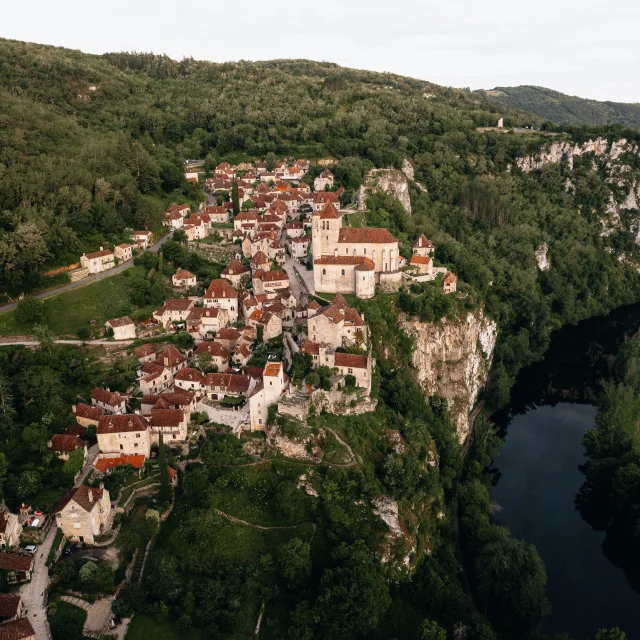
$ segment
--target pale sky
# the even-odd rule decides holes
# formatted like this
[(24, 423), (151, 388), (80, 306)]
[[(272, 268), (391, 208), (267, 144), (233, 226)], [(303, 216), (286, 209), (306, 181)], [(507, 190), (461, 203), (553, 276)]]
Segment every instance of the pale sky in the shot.
[(16, 2), (0, 1), (0, 37), (67, 47), (93, 53), (128, 50), (162, 52), (176, 59), (187, 56), (213, 61), (301, 58), (333, 62), (354, 68), (393, 72), (449, 86), (479, 88), (532, 84), (544, 86), (569, 94), (603, 100), (640, 102), (638, 71), (640, 64), (640, 3), (635, 0), (539, 0), (535, 2), (496, 0), (334, 0), (294, 2), (195, 0), (180, 2), (164, 0), (108, 0), (99, 3), (88, 0), (35, 0)]

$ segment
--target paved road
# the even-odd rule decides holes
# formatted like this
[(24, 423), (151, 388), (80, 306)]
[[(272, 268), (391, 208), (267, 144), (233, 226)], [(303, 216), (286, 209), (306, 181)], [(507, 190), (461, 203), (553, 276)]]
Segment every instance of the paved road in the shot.
[[(112, 340), (99, 340), (85, 341), (74, 339), (56, 339), (53, 341), (57, 344), (68, 345), (78, 345), (85, 344), (90, 346), (109, 345), (119, 345), (126, 346), (135, 341), (131, 340), (116, 341)], [(0, 346), (18, 345), (27, 346), (36, 346), (40, 344), (34, 337), (28, 336), (19, 337), (5, 336), (0, 336)]]
[[(88, 285), (105, 278), (111, 277), (133, 266), (133, 260), (128, 260), (109, 270), (98, 274), (93, 275), (81, 280), (54, 288), (35, 295), (36, 298), (43, 299), (49, 298), (68, 291)], [(157, 252), (164, 243), (172, 237), (172, 232), (155, 243), (149, 250)], [(17, 305), (17, 301), (0, 306), (0, 313), (14, 309)]]
[[(48, 640), (51, 636), (44, 601), (44, 595), (47, 591), (49, 580), (49, 573), (46, 562), (56, 534), (57, 528), (54, 524), (50, 529), (43, 544), (39, 546), (34, 558), (34, 568), (31, 582), (22, 586), (20, 594), (29, 619), (34, 629), (36, 640)], [(75, 486), (79, 486), (86, 476), (96, 455), (98, 448), (95, 444), (90, 450), (85, 464)]]

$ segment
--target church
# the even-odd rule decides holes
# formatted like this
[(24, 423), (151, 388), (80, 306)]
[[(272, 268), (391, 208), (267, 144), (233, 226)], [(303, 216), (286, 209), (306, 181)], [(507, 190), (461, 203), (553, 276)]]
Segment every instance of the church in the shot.
[(312, 247), (314, 259), (314, 289), (319, 292), (353, 294), (361, 298), (373, 298), (376, 285), (380, 285), (384, 290), (396, 290), (401, 283), (402, 273), (400, 269), (398, 241), (388, 230), (380, 228), (342, 228), (342, 218), (333, 205), (329, 202), (322, 210), (314, 213), (312, 219)]

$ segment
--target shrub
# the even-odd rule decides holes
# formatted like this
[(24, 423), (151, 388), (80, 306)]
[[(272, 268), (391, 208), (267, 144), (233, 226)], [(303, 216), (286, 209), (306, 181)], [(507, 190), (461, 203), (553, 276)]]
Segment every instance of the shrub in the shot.
[(44, 303), (35, 297), (30, 295), (25, 297), (18, 302), (16, 310), (16, 317), (19, 323), (25, 325), (31, 325), (40, 323), (42, 321), (44, 312)]

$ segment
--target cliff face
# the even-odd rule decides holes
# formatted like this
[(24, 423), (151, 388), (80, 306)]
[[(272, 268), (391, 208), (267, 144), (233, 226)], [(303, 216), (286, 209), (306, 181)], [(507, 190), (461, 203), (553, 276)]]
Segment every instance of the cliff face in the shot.
[(469, 415), (486, 380), (491, 364), (497, 336), (497, 325), (480, 310), (461, 318), (447, 319), (439, 323), (429, 324), (405, 317), (401, 318), (402, 327), (407, 334), (415, 339), (415, 349), (413, 355), (413, 363), (417, 370), (419, 380), (426, 394), (431, 395), (437, 393), (448, 400), (450, 417), (455, 425), (460, 442), (464, 441), (469, 431)]
[(364, 209), (367, 191), (372, 190), (384, 191), (397, 199), (404, 207), (408, 215), (411, 215), (411, 205), (409, 191), (409, 184), (407, 172), (413, 177), (413, 166), (407, 161), (405, 161), (404, 172), (394, 169), (372, 169), (367, 176), (365, 185), (361, 186), (359, 201), (359, 208)]
[[(607, 236), (616, 230), (626, 229), (635, 235), (636, 243), (640, 243), (640, 217), (637, 213), (640, 201), (640, 180), (637, 169), (640, 150), (637, 144), (624, 138), (610, 142), (602, 137), (579, 144), (574, 144), (567, 142), (554, 142), (545, 149), (534, 155), (517, 158), (515, 163), (524, 173), (539, 170), (545, 165), (566, 162), (568, 169), (573, 170), (575, 158), (582, 156), (591, 157), (593, 170), (604, 176), (604, 181), (609, 191), (608, 203), (602, 213), (602, 235)], [(566, 192), (575, 195), (575, 184), (571, 178), (567, 178), (565, 185)], [(624, 224), (619, 215), (623, 212), (630, 212), (624, 218)]]

